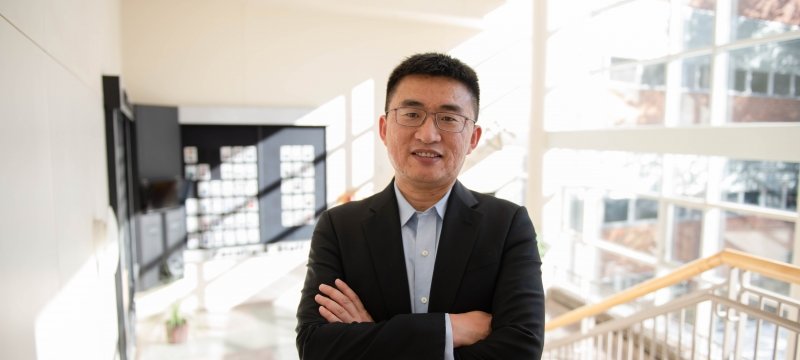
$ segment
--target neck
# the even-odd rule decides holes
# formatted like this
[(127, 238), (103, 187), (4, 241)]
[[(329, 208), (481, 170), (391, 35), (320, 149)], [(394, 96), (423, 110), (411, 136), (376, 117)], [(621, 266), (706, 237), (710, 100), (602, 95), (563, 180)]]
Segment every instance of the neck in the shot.
[(430, 208), (445, 196), (444, 195), (453, 187), (454, 183), (447, 184), (443, 186), (420, 187), (412, 184), (406, 184), (396, 179), (395, 181), (400, 192), (414, 209), (418, 211), (424, 211)]

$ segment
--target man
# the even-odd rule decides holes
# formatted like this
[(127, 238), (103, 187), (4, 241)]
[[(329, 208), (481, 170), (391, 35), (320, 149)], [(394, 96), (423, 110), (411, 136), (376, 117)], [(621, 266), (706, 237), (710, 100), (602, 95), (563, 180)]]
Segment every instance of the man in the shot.
[(456, 180), (466, 156), (476, 147), (481, 136), (481, 128), (476, 124), (479, 106), (479, 89), (477, 76), (473, 70), (458, 60), (443, 54), (429, 53), (411, 56), (395, 68), (388, 81), (385, 113), (379, 119), (379, 131), (395, 171), (394, 179), (385, 190), (366, 199), (332, 208), (322, 214), (312, 237), (307, 273), (298, 312), (297, 342), (301, 359), (540, 359), (543, 344), (544, 300), (540, 269), (541, 265), (532, 224), (525, 209), (512, 203), (468, 190)]

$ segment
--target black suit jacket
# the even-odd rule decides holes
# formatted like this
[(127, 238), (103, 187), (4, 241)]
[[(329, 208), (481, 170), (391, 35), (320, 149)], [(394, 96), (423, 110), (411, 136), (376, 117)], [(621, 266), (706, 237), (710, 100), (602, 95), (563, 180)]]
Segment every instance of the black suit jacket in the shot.
[[(470, 191), (456, 181), (449, 198), (440, 236), (429, 299), (429, 314), (412, 314), (397, 201), (392, 183), (383, 191), (366, 199), (332, 208), (322, 214), (313, 233), (305, 282), (297, 314), (297, 346), (301, 359), (442, 359), (445, 342), (445, 326), (444, 313), (460, 313), (479, 310), (492, 314), (492, 331), (489, 337), (475, 344), (455, 349), (455, 359), (540, 359), (543, 345), (544, 299), (540, 268), (541, 264), (532, 223), (524, 208), (507, 201)], [(321, 283), (332, 285), (336, 278), (343, 279), (357, 294), (376, 323), (328, 323), (318, 312), (319, 305), (313, 300)]]

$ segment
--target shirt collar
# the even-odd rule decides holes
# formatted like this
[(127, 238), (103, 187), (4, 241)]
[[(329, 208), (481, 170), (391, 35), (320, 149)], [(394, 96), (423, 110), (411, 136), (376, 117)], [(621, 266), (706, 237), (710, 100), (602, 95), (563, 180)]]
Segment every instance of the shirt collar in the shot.
[[(406, 225), (407, 222), (411, 219), (414, 214), (418, 212), (405, 198), (400, 191), (395, 181), (394, 185), (394, 189), (397, 199), (400, 217), (400, 221), (401, 227)], [(440, 219), (443, 219), (446, 210), (447, 204), (452, 188), (452, 186), (443, 197), (438, 202), (433, 205)], [(431, 210), (429, 209), (425, 211)]]

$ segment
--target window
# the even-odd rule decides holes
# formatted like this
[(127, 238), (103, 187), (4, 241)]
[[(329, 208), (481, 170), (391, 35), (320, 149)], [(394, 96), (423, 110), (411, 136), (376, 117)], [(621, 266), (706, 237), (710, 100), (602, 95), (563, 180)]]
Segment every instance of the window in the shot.
[(600, 233), (600, 238), (607, 241), (647, 255), (656, 255), (656, 236), (658, 213), (658, 201), (648, 199), (618, 198), (605, 197), (603, 201), (604, 212), (603, 219), (603, 226)]
[(685, 263), (700, 258), (700, 251), (702, 235), (703, 221), (703, 212), (700, 210), (687, 208), (678, 206), (674, 206), (672, 211), (673, 221), (670, 243), (671, 243), (669, 259), (680, 263)]
[(605, 223), (624, 222), (628, 221), (629, 199), (604, 199), (604, 215), (603, 222)]
[(752, 38), (760, 38), (784, 33), (800, 29), (800, 16), (798, 16), (795, 8), (797, 4), (791, 1), (746, 1), (735, 1), (736, 6), (736, 10), (734, 23), (735, 27), (731, 34), (731, 39), (736, 40)]
[(792, 78), (798, 78), (796, 73), (800, 67), (800, 39), (780, 42), (767, 43), (735, 50), (729, 52), (729, 74), (730, 79), (728, 87), (730, 91), (728, 99), (730, 112), (728, 122), (800, 122), (800, 99), (791, 96)]
[(726, 201), (751, 205), (768, 208), (793, 211), (797, 209), (798, 175), (800, 171), (800, 163), (770, 162), (731, 160), (726, 162), (722, 183), (722, 198)]
[[(680, 265), (728, 247), (800, 265), (793, 252), (800, 237), (795, 233), (800, 216), (797, 206), (800, 154), (800, 126), (800, 15), (789, 1), (723, 0), (630, 0), (599, 6), (570, 3), (569, 10), (586, 21), (563, 22), (547, 36), (548, 48), (572, 49), (573, 62), (563, 59), (565, 52), (548, 53), (544, 107), (545, 122), (551, 146), (544, 151), (559, 154), (545, 162), (542, 171), (547, 194), (570, 194), (563, 189), (581, 188), (580, 204), (571, 196), (556, 196), (546, 204), (563, 210), (547, 213), (565, 217), (559, 226), (544, 227), (544, 238), (563, 239), (550, 231), (581, 229), (580, 255), (560, 263), (575, 262), (587, 282), (603, 284), (604, 291), (623, 288), (655, 273), (665, 273)], [(789, 286), (751, 277), (753, 284), (787, 294)], [(758, 141), (735, 143), (741, 133)], [(683, 134), (700, 135), (689, 142), (678, 136)], [(768, 136), (787, 135), (776, 137), (774, 147)], [(716, 9), (727, 9), (731, 12), (717, 14)], [(567, 63), (585, 66), (568, 68)]]
[(682, 13), (683, 23), (683, 49), (695, 49), (710, 46), (713, 42), (715, 7), (715, 1), (683, 1), (686, 5), (683, 9)]
[[(771, 219), (765, 217), (734, 212), (725, 212), (724, 220), (721, 224), (720, 239), (721, 247), (739, 250), (751, 254), (783, 262), (792, 263), (794, 256), (794, 223), (786, 221)], [(789, 284), (755, 276), (750, 280), (753, 284), (785, 295), (789, 295)]]
[(570, 201), (568, 223), (567, 228), (579, 233), (583, 231), (583, 214), (584, 208), (583, 199), (579, 195), (575, 194), (570, 194), (569, 197)]
[(776, 95), (787, 96), (791, 96), (791, 87), (792, 75), (785, 73), (774, 73), (774, 80), (773, 93)]

